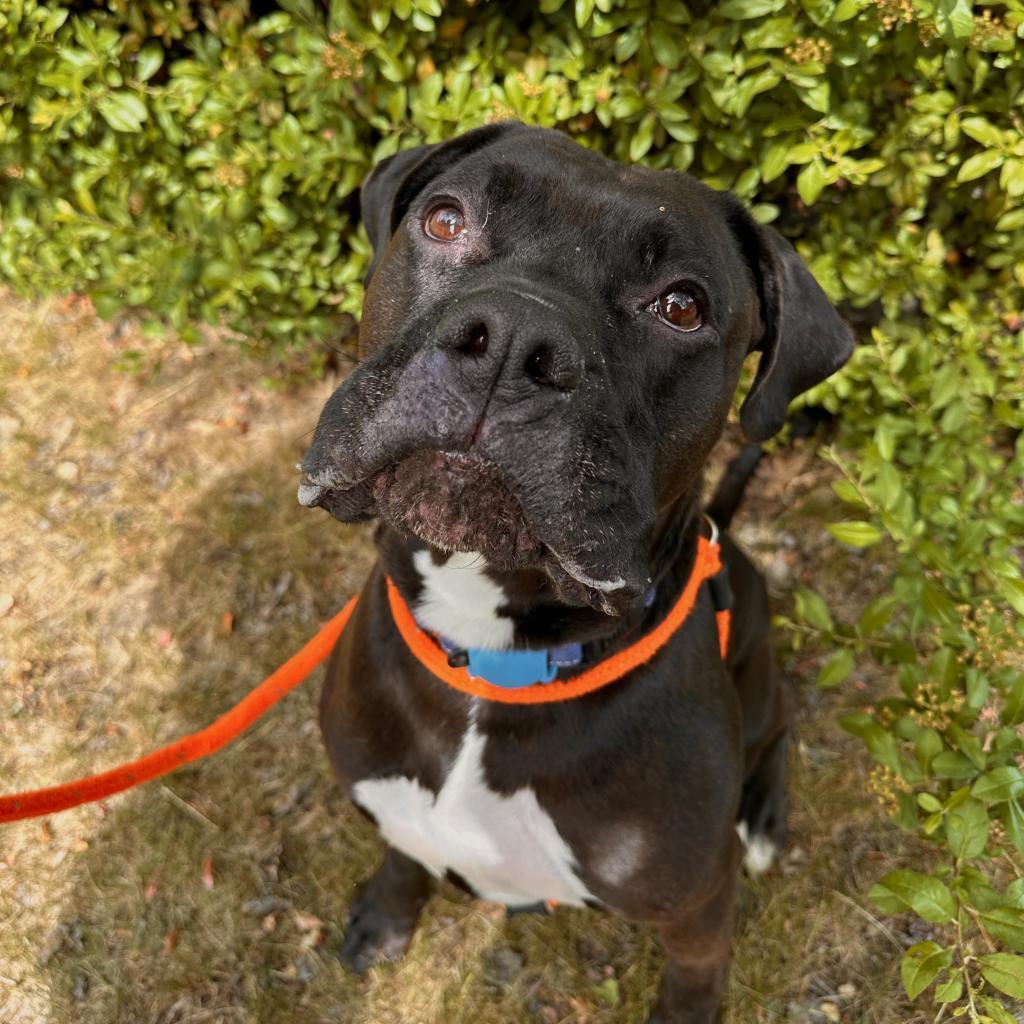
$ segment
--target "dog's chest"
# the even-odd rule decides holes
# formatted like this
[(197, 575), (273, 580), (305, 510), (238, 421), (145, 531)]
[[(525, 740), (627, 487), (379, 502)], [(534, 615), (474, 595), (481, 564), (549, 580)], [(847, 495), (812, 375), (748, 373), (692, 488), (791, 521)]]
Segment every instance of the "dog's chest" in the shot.
[[(352, 790), (356, 800), (374, 815), (385, 838), (398, 849), (417, 860), (438, 877), (455, 872), (481, 897), (514, 906), (546, 900), (581, 906), (590, 893), (577, 876), (574, 854), (530, 787), (505, 796), (488, 787), (483, 765), (488, 738), (476, 727), (474, 707), (466, 730), (437, 794), (408, 777), (392, 777), (359, 781)], [(499, 649), (511, 646), (514, 630), (512, 621), (498, 613), (505, 596), (501, 588), (486, 576), (483, 557), (472, 553), (451, 555), (443, 564), (437, 566), (426, 552), (419, 552), (414, 560), (424, 585), (415, 612), (421, 624), (463, 645)]]
[(482, 898), (516, 906), (547, 900), (581, 906), (591, 894), (577, 876), (574, 855), (532, 790), (526, 787), (506, 797), (487, 786), (482, 763), (487, 740), (471, 722), (439, 793), (435, 794), (407, 776), (359, 781), (352, 789), (355, 800), (376, 817), (380, 829), (389, 843), (416, 860), (440, 878), (450, 871), (456, 873)]

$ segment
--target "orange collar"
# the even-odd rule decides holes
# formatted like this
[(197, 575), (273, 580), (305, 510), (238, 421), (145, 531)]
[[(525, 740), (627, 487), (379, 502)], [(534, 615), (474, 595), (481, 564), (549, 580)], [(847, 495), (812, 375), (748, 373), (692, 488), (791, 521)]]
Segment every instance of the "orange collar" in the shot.
[[(435, 676), (455, 689), (475, 697), (508, 704), (544, 704), (578, 698), (613, 683), (652, 659), (684, 624), (695, 604), (700, 586), (723, 570), (716, 529), (713, 540), (698, 536), (696, 558), (692, 573), (677, 601), (664, 618), (644, 637), (593, 666), (573, 676), (511, 689), (494, 685), (470, 674), (466, 668), (451, 667), (446, 654), (429, 634), (417, 624), (410, 609), (391, 579), (387, 579), (388, 598), (394, 621), (405, 643), (420, 663)], [(716, 611), (721, 657), (725, 658), (728, 647), (730, 616), (728, 608), (724, 607)]]

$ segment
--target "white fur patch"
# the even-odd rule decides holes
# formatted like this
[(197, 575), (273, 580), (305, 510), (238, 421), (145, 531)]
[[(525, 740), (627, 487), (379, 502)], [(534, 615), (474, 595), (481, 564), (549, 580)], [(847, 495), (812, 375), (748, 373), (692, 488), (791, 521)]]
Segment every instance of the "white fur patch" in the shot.
[(751, 837), (749, 833), (749, 829), (746, 821), (740, 821), (736, 826), (736, 830), (745, 849), (744, 866), (748, 873), (752, 875), (762, 874), (770, 868), (778, 855), (778, 851), (774, 843), (766, 836), (762, 834), (757, 834)]
[(484, 571), (487, 563), (481, 554), (470, 552), (453, 552), (442, 565), (435, 564), (428, 550), (420, 550), (413, 555), (413, 562), (423, 581), (423, 589), (413, 614), (422, 627), (444, 636), (460, 646), (503, 650), (512, 647), (515, 629), (512, 618), (498, 616), (497, 610), (505, 601), (505, 592)]
[(359, 781), (353, 788), (353, 797), (374, 815), (387, 841), (441, 878), (449, 868), (459, 874), (482, 898), (514, 906), (549, 900), (581, 907), (590, 894), (577, 875), (574, 855), (531, 788), (522, 789), (507, 797), (492, 791), (485, 782), (482, 761), (486, 740), (471, 721), (457, 756), (437, 796), (406, 776)]
[(636, 826), (623, 826), (616, 829), (606, 837), (602, 837), (601, 848), (594, 857), (593, 870), (596, 875), (613, 886), (621, 886), (640, 873), (646, 861), (647, 842), (644, 831)]

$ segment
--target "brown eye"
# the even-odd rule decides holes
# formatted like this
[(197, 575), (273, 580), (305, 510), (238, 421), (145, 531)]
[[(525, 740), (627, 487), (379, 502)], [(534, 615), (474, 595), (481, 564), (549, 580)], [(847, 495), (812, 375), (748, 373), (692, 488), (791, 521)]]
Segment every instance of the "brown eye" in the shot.
[(448, 242), (453, 241), (462, 235), (465, 229), (465, 221), (462, 211), (454, 205), (441, 205), (434, 208), (427, 217), (424, 226), (425, 233), (435, 240)]
[(661, 294), (655, 304), (656, 315), (669, 326), (677, 330), (688, 332), (698, 329), (703, 323), (702, 310), (696, 297), (688, 291), (673, 286)]

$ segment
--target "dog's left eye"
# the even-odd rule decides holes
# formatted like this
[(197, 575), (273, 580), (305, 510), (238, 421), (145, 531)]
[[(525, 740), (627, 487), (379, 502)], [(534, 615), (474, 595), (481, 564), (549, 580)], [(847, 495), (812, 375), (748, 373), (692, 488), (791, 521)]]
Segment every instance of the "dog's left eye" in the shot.
[(684, 288), (673, 286), (661, 294), (652, 306), (652, 310), (659, 319), (673, 329), (685, 332), (696, 331), (703, 323), (703, 315), (700, 303), (696, 296)]
[(463, 213), (457, 206), (450, 204), (443, 204), (433, 208), (424, 222), (424, 232), (432, 239), (446, 242), (453, 241), (462, 235), (465, 230), (465, 219)]

